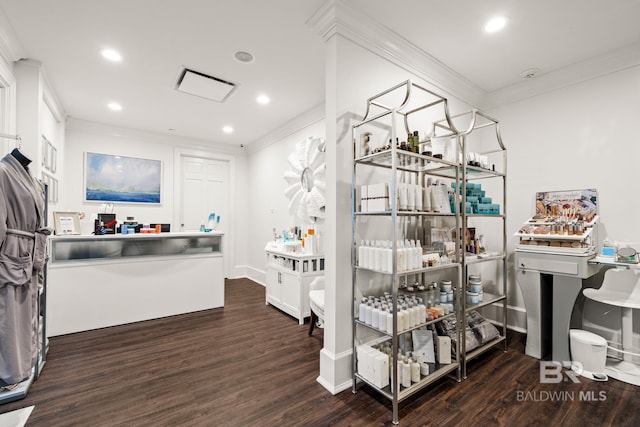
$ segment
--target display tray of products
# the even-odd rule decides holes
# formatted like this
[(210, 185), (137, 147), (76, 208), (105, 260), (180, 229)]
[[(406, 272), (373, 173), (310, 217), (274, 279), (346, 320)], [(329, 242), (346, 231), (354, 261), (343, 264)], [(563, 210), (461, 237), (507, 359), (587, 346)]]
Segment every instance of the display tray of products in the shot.
[(595, 251), (592, 241), (592, 236), (599, 218), (597, 214), (597, 193), (595, 189), (586, 189), (582, 190), (541, 192), (536, 193), (536, 213), (513, 235), (521, 239), (515, 248), (519, 250), (534, 252), (566, 254), (589, 254)]

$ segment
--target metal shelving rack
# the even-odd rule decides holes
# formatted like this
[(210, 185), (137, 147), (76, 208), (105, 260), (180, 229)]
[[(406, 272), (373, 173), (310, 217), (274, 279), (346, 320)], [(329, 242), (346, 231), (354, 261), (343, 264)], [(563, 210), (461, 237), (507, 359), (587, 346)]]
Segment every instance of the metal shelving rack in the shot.
[[(470, 117), (469, 125), (466, 130), (459, 133), (459, 139), (463, 162), (461, 183), (462, 189), (462, 194), (466, 195), (467, 186), (470, 181), (487, 180), (499, 180), (502, 194), (501, 214), (469, 214), (466, 209), (461, 208), (462, 235), (466, 236), (470, 223), (474, 221), (486, 221), (488, 217), (493, 221), (501, 221), (501, 249), (489, 256), (470, 258), (468, 253), (462, 249), (462, 265), (463, 277), (465, 281), (469, 276), (470, 269), (488, 263), (497, 263), (496, 271), (498, 272), (494, 285), (495, 293), (485, 292), (482, 302), (475, 304), (469, 304), (467, 298), (463, 298), (463, 312), (462, 317), (463, 323), (467, 312), (490, 306), (500, 306), (502, 313), (501, 331), (500, 336), (469, 352), (466, 351), (467, 346), (465, 333), (462, 333), (462, 351), (461, 365), (463, 378), (467, 377), (467, 363), (484, 352), (502, 343), (506, 353), (507, 347), (506, 335), (507, 323), (507, 274), (506, 255), (507, 233), (506, 226), (507, 152), (502, 140), (498, 121), (482, 112), (474, 109), (469, 112), (453, 117), (454, 121), (466, 116)], [(473, 145), (479, 143), (483, 149), (479, 154), (484, 155), (496, 161), (491, 169), (484, 167), (468, 165), (467, 155)], [(483, 138), (474, 138), (481, 133)]]
[[(462, 286), (456, 286), (455, 308), (452, 313), (402, 331), (398, 331), (398, 296), (401, 280), (406, 281), (413, 277), (426, 279), (438, 274), (453, 278), (460, 284), (462, 271), (462, 255), (460, 251), (460, 236), (456, 237), (454, 258), (450, 264), (434, 266), (399, 272), (397, 262), (398, 240), (411, 238), (426, 220), (447, 221), (454, 224), (455, 230), (459, 230), (462, 226), (460, 214), (400, 210), (397, 201), (399, 173), (410, 174), (424, 188), (425, 176), (449, 178), (459, 182), (462, 178), (459, 158), (454, 162), (400, 149), (393, 142), (397, 140), (397, 129), (403, 127), (409, 133), (409, 118), (427, 116), (429, 127), (444, 115), (445, 120), (438, 125), (439, 131), (446, 129), (447, 135), (456, 138), (458, 133), (449, 117), (447, 99), (408, 80), (367, 99), (367, 110), (363, 120), (353, 126), (352, 212), (352, 276), (353, 390), (355, 394), (359, 383), (367, 384), (382, 395), (392, 401), (393, 424), (398, 424), (398, 403), (447, 375), (454, 376), (457, 381), (461, 381), (461, 341), (460, 327), (456, 326), (455, 357), (450, 364), (434, 364), (428, 374), (409, 387), (402, 387), (398, 380), (398, 352), (405, 333), (430, 326), (447, 319), (455, 318), (457, 326), (462, 315)], [(358, 260), (356, 236), (360, 228), (374, 221), (381, 221), (385, 225), (372, 231), (385, 234), (391, 241), (391, 272), (384, 273), (361, 267)], [(389, 363), (391, 374), (390, 384), (383, 388), (378, 387), (358, 372), (357, 357), (357, 346), (364, 343), (377, 344), (390, 340), (392, 353)], [(393, 327), (390, 335), (357, 319), (359, 296), (363, 296), (362, 287), (369, 291), (387, 291), (391, 293)], [(390, 175), (388, 192), (390, 209), (386, 210), (362, 212), (358, 210), (356, 197), (357, 173)], [(371, 153), (361, 153), (358, 136), (368, 126), (372, 126), (378, 131), (386, 132), (392, 143), (385, 149)], [(396, 95), (397, 107), (389, 106), (385, 99)], [(414, 98), (427, 98), (417, 106)], [(389, 120), (391, 124), (379, 125), (382, 120)], [(457, 195), (454, 200), (458, 206), (459, 200)], [(420, 146), (426, 145), (426, 141), (420, 141)], [(368, 285), (377, 281), (373, 288)]]

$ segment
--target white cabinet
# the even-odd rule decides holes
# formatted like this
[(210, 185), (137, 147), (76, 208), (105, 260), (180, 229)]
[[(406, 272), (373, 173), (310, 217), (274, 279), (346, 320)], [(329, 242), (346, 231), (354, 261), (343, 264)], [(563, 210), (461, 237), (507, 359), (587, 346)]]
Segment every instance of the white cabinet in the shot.
[(284, 312), (298, 319), (299, 324), (303, 324), (305, 317), (310, 317), (309, 298), (309, 285), (315, 278), (324, 274), (324, 256), (285, 252), (267, 249), (266, 286), (266, 294), (265, 303), (273, 305)]

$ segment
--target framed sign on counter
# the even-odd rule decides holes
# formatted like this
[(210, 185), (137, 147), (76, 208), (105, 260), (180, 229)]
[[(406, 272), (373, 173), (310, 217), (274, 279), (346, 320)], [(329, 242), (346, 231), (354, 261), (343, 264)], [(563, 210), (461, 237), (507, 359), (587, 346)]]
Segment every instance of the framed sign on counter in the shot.
[(55, 235), (77, 235), (81, 234), (80, 229), (80, 220), (78, 212), (54, 212)]

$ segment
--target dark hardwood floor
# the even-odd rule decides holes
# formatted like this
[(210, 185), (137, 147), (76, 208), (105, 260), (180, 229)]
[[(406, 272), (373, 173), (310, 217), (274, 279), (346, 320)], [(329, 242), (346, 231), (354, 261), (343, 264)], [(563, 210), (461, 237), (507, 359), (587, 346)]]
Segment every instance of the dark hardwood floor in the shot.
[[(316, 381), (319, 371), (319, 352), (322, 348), (323, 330), (317, 328), (309, 338), (308, 325), (300, 326), (296, 320), (264, 303), (264, 288), (245, 278), (226, 282), (226, 304), (224, 308), (52, 338), (46, 366), (25, 399), (0, 405), (0, 413), (35, 404), (28, 426), (391, 426), (391, 403), (363, 386), (355, 395), (349, 389), (333, 397)], [(580, 383), (540, 384), (539, 360), (524, 355), (524, 335), (515, 333), (509, 336), (509, 350), (493, 349), (470, 364), (467, 379), (461, 382), (446, 378), (400, 404), (400, 425), (408, 426), (640, 426), (640, 394), (638, 388), (615, 380), (600, 384), (580, 377)]]

